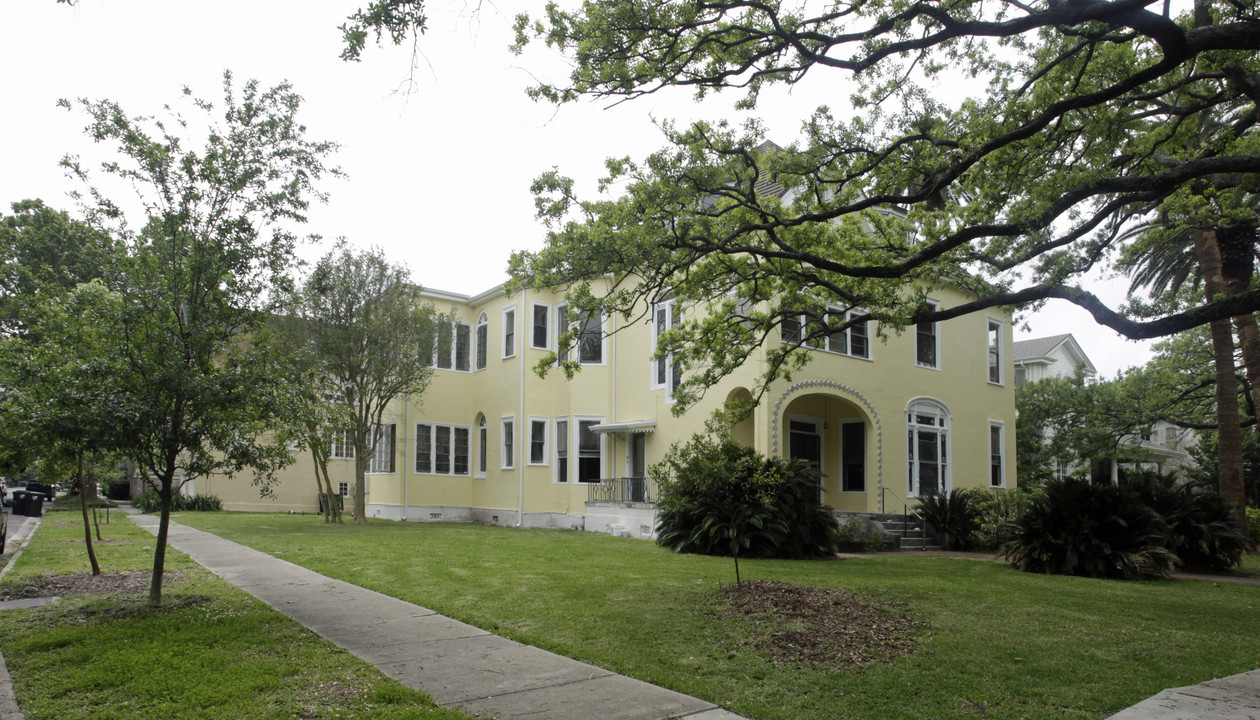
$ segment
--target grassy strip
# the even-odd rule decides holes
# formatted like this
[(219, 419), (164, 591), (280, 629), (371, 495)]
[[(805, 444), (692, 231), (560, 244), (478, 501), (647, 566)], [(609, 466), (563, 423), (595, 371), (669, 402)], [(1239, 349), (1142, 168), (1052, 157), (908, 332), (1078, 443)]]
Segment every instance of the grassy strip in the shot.
[(366, 526), (327, 526), (309, 516), (216, 513), (183, 515), (177, 520), (246, 544), (329, 575), (411, 601), (500, 634), (717, 703), (737, 713), (758, 720), (849, 717), (892, 718), (1099, 718), (1165, 689), (1260, 667), (1254, 638), (1260, 635), (1260, 587), (1197, 581), (1138, 583), (1029, 575), (999, 563), (949, 558), (883, 557), (825, 561), (740, 561), (746, 577), (845, 589), (893, 602), (927, 625), (922, 652), (892, 664), (840, 671), (806, 665), (777, 666), (751, 649), (748, 625), (721, 617), (715, 589), (734, 580), (730, 559), (675, 555), (652, 544), (583, 532), (519, 530), (471, 525), (374, 522)]
[[(156, 612), (147, 608), (143, 595), (73, 595), (46, 607), (0, 611), (0, 646), (14, 682), (16, 696), (28, 720), (63, 720), (85, 718), (116, 720), (253, 718), (282, 720), (325, 718), (388, 720), (454, 720), (468, 716), (434, 706), (429, 697), (382, 676), (378, 671), (190, 562), (186, 556), (172, 550), (168, 555), (168, 569), (178, 574), (167, 589), (164, 607)], [(70, 513), (46, 516), (33, 541), (0, 586), (0, 595), (41, 575), (87, 572), (81, 524)], [(150, 566), (154, 537), (116, 514), (110, 524), (101, 526), (106, 539), (96, 546), (105, 572), (143, 571)]]

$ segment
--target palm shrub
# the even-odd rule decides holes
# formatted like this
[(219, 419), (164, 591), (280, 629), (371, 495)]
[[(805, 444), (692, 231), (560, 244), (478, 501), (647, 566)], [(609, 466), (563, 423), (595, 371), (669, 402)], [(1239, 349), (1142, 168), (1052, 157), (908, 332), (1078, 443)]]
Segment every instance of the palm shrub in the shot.
[[(175, 492), (171, 497), (172, 512), (204, 511), (222, 511), (222, 502), (218, 497), (210, 495), (202, 495), (186, 496)], [(133, 507), (145, 513), (157, 513), (161, 510), (160, 498), (157, 492), (149, 489), (133, 500)]]
[(1246, 510), (1246, 519), (1253, 552), (1260, 545), (1260, 508), (1248, 507)]
[(961, 549), (969, 547), (978, 528), (976, 507), (970, 490), (954, 488), (947, 493), (921, 497), (915, 511), (923, 520), (931, 525), (943, 538), (945, 549)]
[(1167, 526), (1157, 513), (1124, 489), (1109, 485), (1095, 485), (1080, 479), (1071, 478), (1046, 482), (1043, 495), (1032, 500), (1021, 518), (1015, 537), (1001, 549), (1015, 567), (1025, 571), (1104, 578), (1144, 579), (1169, 577), (1179, 561), (1166, 545)]
[(1252, 546), (1246, 527), (1233, 513), (1231, 506), (1216, 492), (1199, 487), (1177, 483), (1174, 477), (1151, 472), (1139, 472), (1128, 474), (1126, 487), (1138, 501), (1148, 506), (1161, 516), (1168, 528), (1165, 544), (1186, 566), (1211, 570), (1223, 570), (1239, 565), (1243, 554)]
[(738, 557), (808, 558), (828, 556), (836, 551), (839, 527), (833, 512), (819, 501), (819, 473), (815, 467), (802, 461), (768, 458), (723, 436), (697, 435), (684, 445), (675, 445), (652, 470), (659, 483), (657, 542), (678, 552), (730, 556), (735, 558), (738, 581)]

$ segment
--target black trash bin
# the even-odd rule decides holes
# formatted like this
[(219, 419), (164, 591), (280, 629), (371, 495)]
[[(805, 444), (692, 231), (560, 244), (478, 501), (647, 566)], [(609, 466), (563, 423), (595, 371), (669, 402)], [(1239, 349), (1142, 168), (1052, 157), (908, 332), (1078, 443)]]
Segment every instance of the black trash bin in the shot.
[(42, 517), (43, 511), (42, 507), (44, 502), (45, 496), (39, 493), (28, 493), (26, 504), (26, 515), (29, 517)]
[(13, 494), (12, 515), (26, 515), (27, 493), (26, 491), (14, 491)]

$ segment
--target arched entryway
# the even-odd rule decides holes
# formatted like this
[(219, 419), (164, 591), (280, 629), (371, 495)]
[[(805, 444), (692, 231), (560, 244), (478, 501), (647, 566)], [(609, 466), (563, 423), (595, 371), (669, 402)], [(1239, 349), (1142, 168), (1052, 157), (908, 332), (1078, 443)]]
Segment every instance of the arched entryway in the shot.
[(840, 384), (827, 381), (808, 381), (792, 387), (780, 397), (772, 416), (771, 451), (785, 457), (798, 458), (817, 463), (822, 476), (823, 501), (837, 509), (862, 512), (879, 511), (882, 482), (882, 438), (878, 418), (870, 404), (858, 393)]

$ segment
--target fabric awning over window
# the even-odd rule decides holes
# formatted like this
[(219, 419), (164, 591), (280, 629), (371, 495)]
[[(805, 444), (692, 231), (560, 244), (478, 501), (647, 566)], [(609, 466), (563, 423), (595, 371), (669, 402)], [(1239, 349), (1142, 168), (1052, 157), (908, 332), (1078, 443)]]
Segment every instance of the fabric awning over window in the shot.
[(656, 424), (656, 420), (636, 420), (634, 421), (628, 421), (609, 423), (604, 423), (593, 425), (590, 429), (594, 432), (604, 434), (623, 434), (650, 433), (654, 432)]

